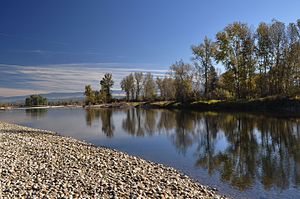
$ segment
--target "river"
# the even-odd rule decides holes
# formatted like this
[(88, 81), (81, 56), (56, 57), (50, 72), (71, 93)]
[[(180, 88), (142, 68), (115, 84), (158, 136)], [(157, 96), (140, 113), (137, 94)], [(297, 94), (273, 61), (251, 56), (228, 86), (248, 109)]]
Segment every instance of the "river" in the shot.
[(119, 150), (155, 162), (174, 167), (203, 184), (217, 188), (221, 194), (237, 198), (300, 198), (300, 118), (294, 118), (283, 116), (266, 115), (251, 113), (225, 113), (146, 109), (129, 108), (125, 109), (97, 109), (87, 110), (80, 108), (58, 108), (54, 109), (37, 109), (0, 111), (0, 120), (4, 121), (57, 132), (62, 135), (86, 141), (98, 146), (103, 146)]

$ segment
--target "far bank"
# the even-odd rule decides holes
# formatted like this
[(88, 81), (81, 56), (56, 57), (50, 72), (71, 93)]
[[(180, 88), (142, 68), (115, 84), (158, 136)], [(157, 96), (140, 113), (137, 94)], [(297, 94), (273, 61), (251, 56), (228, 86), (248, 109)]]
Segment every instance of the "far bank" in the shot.
[(146, 108), (171, 109), (184, 109), (202, 111), (218, 111), (229, 112), (234, 111), (257, 112), (281, 112), (287, 114), (300, 115), (300, 100), (291, 98), (262, 98), (264, 99), (246, 100), (224, 101), (219, 100), (197, 101), (188, 102), (166, 101), (144, 102), (136, 106), (139, 107)]

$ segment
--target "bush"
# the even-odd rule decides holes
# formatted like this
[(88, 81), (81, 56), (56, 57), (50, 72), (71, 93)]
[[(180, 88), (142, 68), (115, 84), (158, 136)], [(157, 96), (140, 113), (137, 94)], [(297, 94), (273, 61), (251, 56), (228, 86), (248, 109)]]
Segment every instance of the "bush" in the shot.
[(43, 97), (40, 95), (31, 95), (31, 96), (26, 98), (25, 101), (25, 106), (38, 106), (47, 105), (48, 103), (47, 99)]
[(227, 90), (221, 88), (217, 88), (213, 93), (215, 99), (224, 100), (232, 100), (234, 97), (231, 92), (230, 92)]

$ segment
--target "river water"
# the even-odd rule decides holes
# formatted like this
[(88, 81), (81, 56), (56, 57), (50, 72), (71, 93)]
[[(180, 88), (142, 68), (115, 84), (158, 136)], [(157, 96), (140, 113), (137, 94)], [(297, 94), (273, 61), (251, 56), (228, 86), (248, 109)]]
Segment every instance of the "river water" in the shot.
[(203, 184), (217, 188), (220, 193), (236, 198), (300, 198), (300, 118), (244, 113), (225, 113), (170, 110), (138, 109), (134, 108), (122, 109), (109, 109), (87, 110), (80, 108), (58, 108), (56, 109), (42, 109), (20, 110), (0, 111), (0, 120), (23, 125), (55, 131), (62, 135), (86, 141), (98, 146), (104, 146), (122, 151), (152, 161), (174, 167)]

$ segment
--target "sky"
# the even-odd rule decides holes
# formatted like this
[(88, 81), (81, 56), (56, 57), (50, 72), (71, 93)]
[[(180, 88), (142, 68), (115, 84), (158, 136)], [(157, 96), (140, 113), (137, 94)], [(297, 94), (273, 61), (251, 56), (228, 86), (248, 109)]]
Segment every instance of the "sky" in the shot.
[(225, 26), (236, 21), (240, 21), (246, 23), (254, 29), (261, 22), (270, 23), (273, 18), (286, 23), (295, 22), (299, 17), (300, 0), (225, 0), (122, 0), (28, 0), (24, 1), (16, 0), (0, 0), (0, 96), (12, 96), (36, 93), (83, 91), (85, 84), (92, 84), (95, 90), (99, 88), (99, 81), (105, 72), (112, 72), (115, 82), (114, 89), (120, 89), (119, 81), (122, 77), (134, 71), (152, 72), (158, 76), (164, 74), (173, 63), (181, 59), (186, 62), (191, 62), (192, 55), (191, 46), (199, 44), (205, 36), (214, 39), (217, 32), (222, 30)]

